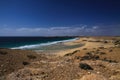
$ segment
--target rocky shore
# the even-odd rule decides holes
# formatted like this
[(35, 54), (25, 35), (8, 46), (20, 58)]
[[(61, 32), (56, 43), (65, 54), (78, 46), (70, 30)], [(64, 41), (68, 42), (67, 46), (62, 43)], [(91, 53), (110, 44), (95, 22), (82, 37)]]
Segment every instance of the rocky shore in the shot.
[(75, 41), (63, 43), (64, 45), (68, 46), (80, 44), (84, 44), (83, 46), (71, 49), (67, 49), (63, 51), (62, 50), (54, 54), (46, 54), (44, 53), (27, 50), (20, 50), (2, 49), (1, 47), (0, 52), (0, 80), (120, 80), (120, 37), (81, 37), (81, 38)]

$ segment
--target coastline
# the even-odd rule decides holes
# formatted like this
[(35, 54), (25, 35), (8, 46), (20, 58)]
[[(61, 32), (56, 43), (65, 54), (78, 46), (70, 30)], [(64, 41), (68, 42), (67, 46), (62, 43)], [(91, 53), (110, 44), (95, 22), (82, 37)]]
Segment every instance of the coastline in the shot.
[[(84, 44), (80, 42), (81, 43), (73, 44), (71, 46), (71, 43), (73, 43), (78, 40), (80, 39), (78, 38), (74, 38), (76, 39), (62, 41), (61, 43), (61, 41), (55, 44), (50, 45), (46, 46), (44, 46), (37, 49), (39, 50), (32, 50), (34, 51), (38, 53), (38, 54), (42, 53), (49, 54), (59, 55), (68, 51), (74, 50), (80, 47), (84, 46)], [(69, 45), (66, 43), (70, 43)]]
[[(38, 51), (37, 54), (32, 50), (18, 50), (4, 49), (0, 49), (0, 66), (1, 64), (0, 71), (0, 79), (7, 80), (25, 80), (23, 79), (44, 80), (92, 80), (93, 78), (97, 80), (120, 80), (120, 75), (119, 77), (120, 71), (120, 53), (119, 55), (120, 49), (120, 37), (81, 37), (78, 39), (73, 41), (67, 42), (59, 43), (52, 45), (53, 49), (57, 49), (59, 50), (54, 51), (51, 50), (50, 52), (48, 51), (51, 54), (47, 54), (47, 50), (46, 52), (42, 51), (44, 52)], [(65, 46), (66, 48), (64, 48), (58, 49), (61, 45)], [(72, 47), (76, 45), (80, 45), (74, 48)], [(70, 49), (68, 47), (67, 49), (68, 46), (72, 46)], [(54, 52), (53, 56), (51, 53), (53, 53)], [(83, 44), (82, 46), (79, 44)], [(57, 44), (57, 48), (56, 46)]]
[[(105, 43), (104, 45), (104, 41), (106, 40), (102, 39), (99, 40), (99, 37), (98, 39), (94, 37), (92, 38), (93, 37), (88, 38), (90, 37), (82, 37), (78, 38), (75, 40), (67, 42), (63, 42), (60, 44), (58, 43), (57, 47), (58, 45), (60, 48), (62, 43), (64, 46), (69, 46), (80, 45), (78, 46), (77, 47), (68, 49), (66, 48), (62, 50), (63, 49), (56, 51), (57, 52), (53, 54), (56, 54), (58, 56), (62, 56), (68, 53), (70, 53), (76, 50), (82, 50), (86, 48), (86, 49), (93, 50), (91, 49), (102, 47), (107, 48), (114, 47), (114, 44), (111, 43), (106, 45)], [(53, 44), (53, 47), (56, 47), (56, 45), (54, 46)]]
[(39, 50), (40, 47), (52, 45), (65, 42), (73, 41), (77, 39), (78, 38), (71, 38), (73, 39), (68, 39), (55, 41), (48, 42), (44, 43), (45, 42), (37, 44), (25, 45), (17, 47), (9, 48), (12, 49), (24, 49), (26, 50), (29, 49), (27, 50), (34, 49), (38, 48)]

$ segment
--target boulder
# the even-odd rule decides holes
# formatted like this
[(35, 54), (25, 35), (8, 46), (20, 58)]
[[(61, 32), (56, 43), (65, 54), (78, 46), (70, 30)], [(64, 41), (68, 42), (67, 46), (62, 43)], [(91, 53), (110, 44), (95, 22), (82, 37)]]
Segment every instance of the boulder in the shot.
[(93, 70), (93, 68), (89, 65), (85, 63), (80, 63), (79, 66), (81, 69), (88, 70)]

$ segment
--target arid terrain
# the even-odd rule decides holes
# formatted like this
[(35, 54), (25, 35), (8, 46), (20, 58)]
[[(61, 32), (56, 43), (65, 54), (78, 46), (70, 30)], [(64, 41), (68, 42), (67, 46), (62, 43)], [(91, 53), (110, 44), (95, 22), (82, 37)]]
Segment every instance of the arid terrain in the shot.
[(71, 49), (61, 50), (53, 54), (42, 53), (38, 51), (26, 50), (17, 50), (5, 49), (1, 48), (0, 51), (0, 80), (120, 80), (120, 37), (81, 37), (75, 41), (63, 43), (64, 45), (69, 46), (73, 45), (82, 44), (82, 46), (80, 47), (75, 48)]

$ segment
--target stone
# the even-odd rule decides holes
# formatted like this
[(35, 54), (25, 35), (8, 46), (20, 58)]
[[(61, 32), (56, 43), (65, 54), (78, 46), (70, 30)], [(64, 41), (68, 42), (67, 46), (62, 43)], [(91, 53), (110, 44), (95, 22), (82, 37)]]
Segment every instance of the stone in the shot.
[(36, 59), (36, 56), (32, 55), (28, 55), (26, 56), (30, 59)]
[(109, 50), (109, 52), (112, 52), (114, 50)]
[(83, 50), (87, 50), (87, 48), (83, 48)]
[(27, 62), (23, 62), (22, 64), (25, 65), (29, 65), (31, 63)]
[(104, 43), (108, 43), (108, 41), (104, 41)]
[(0, 51), (1, 56), (2, 55), (6, 55), (8, 53), (4, 51)]
[(89, 65), (85, 63), (80, 63), (79, 66), (81, 69), (88, 70), (93, 70), (93, 68)]

